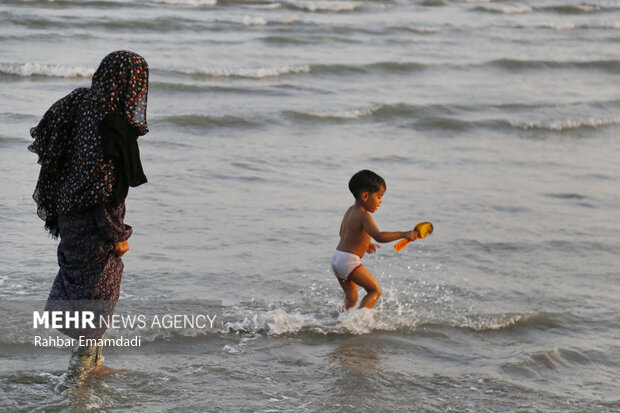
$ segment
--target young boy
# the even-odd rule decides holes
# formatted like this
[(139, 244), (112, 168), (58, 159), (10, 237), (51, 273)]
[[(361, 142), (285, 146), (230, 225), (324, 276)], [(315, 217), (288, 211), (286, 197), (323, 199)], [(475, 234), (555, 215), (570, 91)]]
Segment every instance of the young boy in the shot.
[(332, 257), (331, 266), (339, 282), (345, 293), (345, 306), (347, 310), (355, 305), (358, 299), (357, 285), (363, 286), (367, 293), (358, 307), (372, 308), (381, 294), (380, 286), (368, 269), (360, 261), (366, 252), (374, 253), (379, 245), (371, 243), (371, 237), (378, 242), (385, 243), (404, 238), (414, 241), (420, 235), (414, 230), (402, 232), (383, 232), (379, 230), (371, 215), (381, 205), (386, 186), (385, 180), (372, 171), (362, 170), (355, 174), (349, 181), (349, 188), (355, 198), (355, 202), (345, 213), (340, 230), (340, 241)]

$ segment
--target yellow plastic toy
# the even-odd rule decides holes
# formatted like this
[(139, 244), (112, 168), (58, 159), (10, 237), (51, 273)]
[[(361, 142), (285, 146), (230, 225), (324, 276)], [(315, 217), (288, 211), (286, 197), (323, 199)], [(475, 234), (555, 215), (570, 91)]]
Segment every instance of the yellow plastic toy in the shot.
[[(432, 233), (434, 229), (432, 223), (428, 222), (420, 222), (415, 226), (414, 230), (419, 233), (419, 238), (424, 238), (428, 235)], [(399, 252), (406, 246), (411, 242), (407, 239), (403, 239), (394, 245), (394, 249)]]

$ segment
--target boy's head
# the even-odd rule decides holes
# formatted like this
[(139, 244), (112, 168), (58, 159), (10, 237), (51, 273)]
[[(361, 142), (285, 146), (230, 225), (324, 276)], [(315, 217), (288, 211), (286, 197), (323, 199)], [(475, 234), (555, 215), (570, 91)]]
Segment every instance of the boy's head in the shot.
[(362, 170), (353, 175), (349, 182), (349, 188), (356, 199), (359, 199), (361, 194), (365, 192), (373, 193), (381, 190), (381, 188), (386, 189), (386, 184), (384, 179), (377, 174), (369, 170)]

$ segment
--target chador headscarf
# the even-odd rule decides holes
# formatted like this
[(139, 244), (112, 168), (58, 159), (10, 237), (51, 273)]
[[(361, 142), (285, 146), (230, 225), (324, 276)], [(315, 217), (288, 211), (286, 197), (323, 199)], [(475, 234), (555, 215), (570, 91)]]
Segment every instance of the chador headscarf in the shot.
[(115, 51), (106, 56), (94, 74), (90, 88), (78, 88), (52, 105), (37, 126), (30, 131), (34, 141), (27, 149), (39, 155), (38, 161), (41, 166), (39, 177), (33, 197), (38, 206), (37, 213), (53, 236), (58, 236), (57, 220), (59, 215), (69, 215), (88, 210), (100, 204), (121, 201), (127, 193), (126, 185), (137, 186), (146, 181), (140, 162), (136, 139), (148, 132), (146, 117), (148, 84), (148, 65), (142, 57), (130, 51)]

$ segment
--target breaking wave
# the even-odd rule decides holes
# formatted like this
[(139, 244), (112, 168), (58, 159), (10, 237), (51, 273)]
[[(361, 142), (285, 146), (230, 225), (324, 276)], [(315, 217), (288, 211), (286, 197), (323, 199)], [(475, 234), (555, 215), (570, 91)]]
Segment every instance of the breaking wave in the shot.
[(246, 78), (257, 79), (273, 77), (289, 74), (306, 73), (310, 72), (310, 65), (296, 65), (294, 66), (280, 66), (272, 67), (250, 68), (228, 68), (206, 67), (195, 69), (178, 69), (174, 71), (181, 74), (213, 77)]
[(363, 3), (358, 1), (289, 1), (284, 3), (284, 6), (293, 9), (311, 12), (351, 12), (356, 10), (363, 6)]
[(35, 63), (26, 63), (22, 64), (12, 63), (0, 63), (0, 74), (24, 77), (44, 76), (51, 77), (73, 78), (74, 77), (92, 77), (96, 69), (90, 67), (82, 66), (54, 65)]
[(546, 69), (571, 69), (575, 68), (584, 69), (594, 69), (603, 70), (616, 73), (620, 70), (620, 60), (605, 60), (583, 61), (562, 61), (530, 60), (508, 59), (499, 59), (487, 63), (488, 65), (497, 67), (508, 70)]
[(545, 313), (505, 314), (496, 314), (474, 315), (462, 318), (446, 319), (438, 319), (417, 314), (413, 312), (404, 312), (397, 309), (386, 311), (375, 309), (356, 309), (336, 314), (306, 314), (296, 311), (288, 311), (279, 308), (264, 312), (248, 312), (244, 317), (234, 321), (229, 321), (224, 324), (223, 332), (235, 334), (261, 334), (274, 336), (285, 335), (294, 335), (306, 333), (327, 335), (332, 334), (340, 335), (344, 334), (359, 335), (375, 332), (391, 332), (395, 331), (411, 333), (422, 327), (439, 329), (452, 328), (469, 330), (478, 333), (482, 332), (511, 330), (517, 328), (535, 329), (562, 328), (572, 316), (563, 314)]

